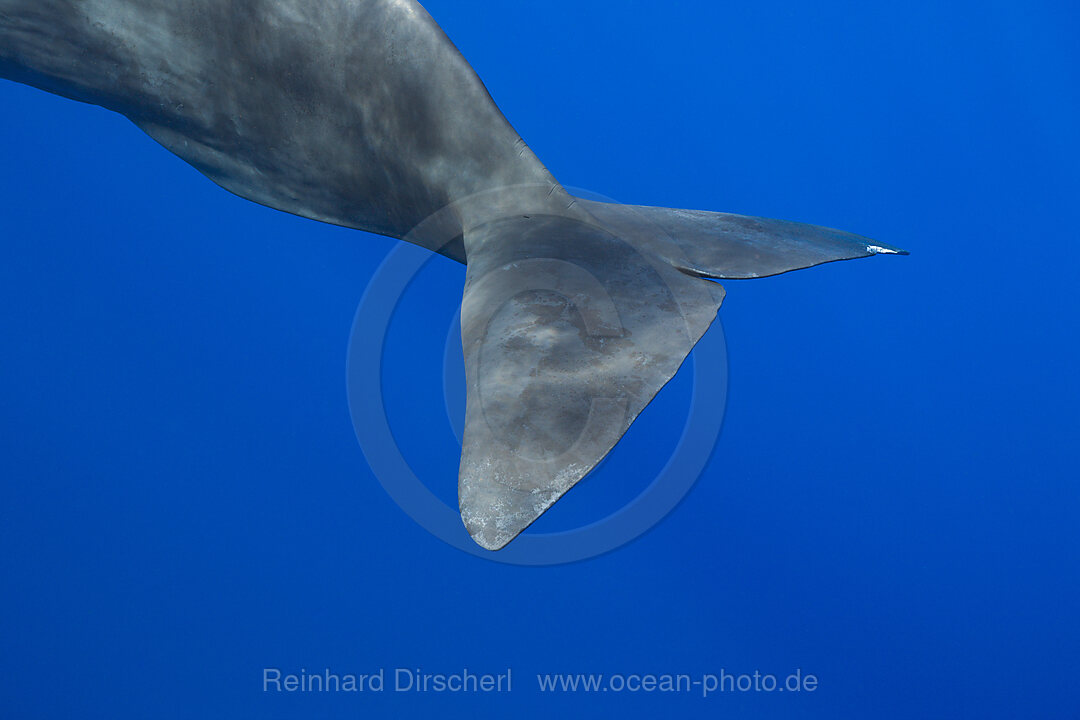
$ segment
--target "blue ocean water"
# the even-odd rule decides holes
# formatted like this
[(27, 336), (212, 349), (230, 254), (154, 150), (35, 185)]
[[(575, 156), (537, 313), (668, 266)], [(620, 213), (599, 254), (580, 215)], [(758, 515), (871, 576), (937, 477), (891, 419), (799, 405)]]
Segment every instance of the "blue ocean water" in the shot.
[[(1080, 195), (1080, 14), (1072, 3), (641, 2), (425, 2), (480, 74), (509, 119), (560, 181), (631, 203), (731, 211), (836, 226), (911, 250), (912, 256), (839, 263), (765, 280), (730, 282), (721, 315), (731, 374), (724, 429), (708, 467), (685, 501), (652, 531), (614, 553), (547, 569), (509, 566), (467, 555), (432, 536), (395, 505), (368, 468), (353, 431), (345, 389), (345, 358), (353, 316), (367, 283), (395, 241), (286, 216), (228, 195), (117, 116), (8, 82), (0, 83), (0, 680), (0, 718), (658, 717), (817, 718), (1075, 718), (1080, 710), (1080, 492), (1077, 481), (1077, 200)], [(400, 305), (384, 351), (386, 409), (398, 443), (437, 496), (453, 503), (458, 451), (443, 405), (444, 349), (464, 278), (460, 266), (436, 258)], [(623, 443), (598, 475), (542, 520), (547, 531), (571, 528), (620, 506), (663, 461), (686, 414), (693, 383), (681, 374), (643, 418), (649, 442)], [(612, 677), (753, 675), (815, 677), (801, 692), (620, 692)], [(387, 673), (384, 693), (264, 692), (264, 669), (293, 673)], [(395, 669), (513, 675), (510, 693), (393, 692)], [(603, 674), (608, 692), (541, 692), (537, 674)]]

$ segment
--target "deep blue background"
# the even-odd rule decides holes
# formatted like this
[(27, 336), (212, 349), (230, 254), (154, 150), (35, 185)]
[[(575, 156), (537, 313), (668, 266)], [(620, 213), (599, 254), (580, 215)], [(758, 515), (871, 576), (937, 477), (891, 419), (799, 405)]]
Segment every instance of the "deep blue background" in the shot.
[[(115, 115), (6, 82), (0, 84), (0, 710), (2, 718), (574, 717), (587, 715), (788, 718), (1076, 718), (1080, 712), (1080, 496), (1077, 480), (1077, 201), (1080, 196), (1080, 18), (1075, 3), (658, 2), (432, 0), (425, 4), (478, 70), (506, 114), (560, 181), (634, 203), (721, 210), (829, 224), (910, 249), (913, 256), (840, 263), (768, 280), (731, 282), (722, 317), (732, 358), (727, 424), (711, 465), (688, 499), (652, 533), (605, 557), (549, 570), (508, 567), (462, 554), (428, 535), (393, 504), (368, 470), (350, 424), (344, 388), (344, 356), (355, 305), (392, 240), (315, 224), (250, 204), (223, 192)], [(438, 671), (515, 669), (511, 696), (279, 696), (260, 693), (261, 667), (355, 670), (403, 665)], [(814, 672), (821, 680), (814, 695), (538, 695), (536, 672), (734, 672)], [(431, 454), (417, 460), (452, 499), (457, 457), (426, 396), (388, 389), (391, 417), (404, 447)], [(437, 376), (443, 360), (409, 348), (408, 327), (432, 307), (446, 323), (460, 297), (460, 268), (439, 260), (387, 351), (399, 366)], [(648, 422), (681, 424), (686, 383)], [(647, 442), (620, 446), (624, 467), (656, 462)]]

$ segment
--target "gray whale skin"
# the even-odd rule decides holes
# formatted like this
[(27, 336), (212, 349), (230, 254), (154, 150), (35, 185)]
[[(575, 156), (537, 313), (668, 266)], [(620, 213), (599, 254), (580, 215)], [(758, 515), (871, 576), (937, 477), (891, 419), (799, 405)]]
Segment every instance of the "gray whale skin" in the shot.
[(467, 414), (458, 483), (461, 518), (476, 543), (492, 551), (504, 547), (601, 461), (657, 392), (668, 382), (716, 316), (725, 292), (713, 279), (763, 277), (833, 261), (903, 251), (832, 229), (729, 214), (607, 204), (575, 198), (558, 183), (505, 119), (472, 69), (421, 5), (413, 0), (0, 0), (0, 76), (121, 113), (161, 144), (219, 185), (244, 198), (307, 218), (407, 240), (468, 264), (461, 315), (467, 386)]

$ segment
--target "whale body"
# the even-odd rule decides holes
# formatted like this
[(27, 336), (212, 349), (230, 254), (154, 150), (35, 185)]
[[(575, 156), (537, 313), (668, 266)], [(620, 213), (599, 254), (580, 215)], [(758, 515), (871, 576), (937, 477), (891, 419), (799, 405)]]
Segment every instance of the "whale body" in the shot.
[(714, 319), (725, 295), (717, 279), (764, 277), (833, 261), (904, 251), (845, 232), (797, 223), (712, 212), (608, 204), (574, 197), (553, 177), (505, 118), (471, 67), (426, 11), (415, 0), (0, 0), (0, 77), (116, 111), (217, 184), (241, 197), (302, 217), (406, 240), (468, 265), (461, 314), (468, 398), (458, 488), (462, 519), (471, 536), (487, 550), (503, 548), (599, 463), (678, 368)]

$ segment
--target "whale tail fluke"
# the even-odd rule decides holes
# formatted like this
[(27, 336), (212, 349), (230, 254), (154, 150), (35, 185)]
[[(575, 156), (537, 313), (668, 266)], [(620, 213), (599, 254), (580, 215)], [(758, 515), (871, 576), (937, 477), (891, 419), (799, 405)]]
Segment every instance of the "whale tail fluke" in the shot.
[(687, 273), (714, 279), (745, 279), (767, 277), (831, 262), (885, 254), (908, 255), (906, 251), (883, 244), (855, 234), (815, 225), (725, 213), (626, 205), (580, 200), (584, 207), (606, 226), (664, 258)]
[(468, 398), (459, 480), (459, 502), (464, 523), (475, 541), (491, 551), (505, 546), (599, 464), (646, 406), (672, 377), (715, 318), (725, 290), (709, 278), (750, 278), (767, 276), (837, 260), (903, 252), (856, 235), (810, 225), (725, 214), (599, 203), (565, 196), (566, 213), (510, 213), (466, 231), (467, 273), (461, 315)]
[(467, 388), (466, 420), (459, 478), (459, 500), (463, 521), (474, 539), (486, 549), (499, 550), (526, 528), (605, 457), (643, 409), (671, 378), (714, 319), (725, 294), (722, 286), (687, 274), (598, 224), (564, 216), (530, 215), (501, 219), (466, 233), (465, 243), (469, 258), (461, 314)]

